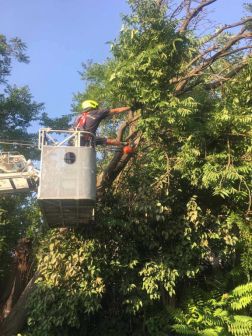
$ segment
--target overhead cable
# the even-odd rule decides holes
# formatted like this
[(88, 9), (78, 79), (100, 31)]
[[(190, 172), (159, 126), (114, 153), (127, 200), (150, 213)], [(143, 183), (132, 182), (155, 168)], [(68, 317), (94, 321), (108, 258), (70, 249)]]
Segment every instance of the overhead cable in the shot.
[(18, 143), (14, 141), (15, 142), (0, 142), (0, 144), (7, 144), (16, 146), (19, 145), (24, 146), (28, 146), (31, 147), (29, 146), (38, 147), (38, 145), (36, 144), (30, 144)]
[(13, 139), (9, 140), (11, 139), (4, 138), (0, 138), (0, 141), (6, 141), (21, 142), (28, 142), (28, 143), (30, 142), (25, 140), (19, 139), (14, 139), (16, 140)]

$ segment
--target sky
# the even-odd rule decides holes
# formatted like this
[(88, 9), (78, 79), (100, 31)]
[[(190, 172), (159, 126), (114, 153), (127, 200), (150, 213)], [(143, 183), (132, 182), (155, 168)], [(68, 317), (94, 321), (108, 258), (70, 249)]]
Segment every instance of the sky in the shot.
[[(119, 13), (129, 14), (130, 9), (124, 0), (29, 0), (22, 1), (18, 0), (1, 0), (0, 23), (0, 34), (6, 35), (7, 39), (18, 37), (28, 45), (26, 53), (30, 58), (30, 64), (26, 64), (13, 61), (13, 68), (12, 73), (8, 80), (9, 84), (21, 86), (28, 85), (36, 102), (45, 102), (45, 111), (52, 117), (58, 117), (70, 113), (73, 94), (79, 91), (84, 92), (85, 84), (78, 73), (81, 69), (81, 63), (91, 59), (101, 64), (109, 55), (110, 45), (104, 43), (117, 37), (122, 25)], [(209, 15), (211, 19), (223, 24), (229, 24), (239, 21), (244, 14), (242, 6), (243, 0), (218, 0), (208, 8), (215, 11)]]

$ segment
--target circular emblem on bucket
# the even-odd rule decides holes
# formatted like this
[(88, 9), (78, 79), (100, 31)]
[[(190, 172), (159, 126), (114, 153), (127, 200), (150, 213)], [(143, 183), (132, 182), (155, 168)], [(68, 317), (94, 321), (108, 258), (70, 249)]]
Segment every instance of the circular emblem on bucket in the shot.
[(67, 152), (64, 156), (64, 160), (67, 164), (71, 164), (75, 163), (76, 159), (76, 157), (75, 153), (71, 152)]

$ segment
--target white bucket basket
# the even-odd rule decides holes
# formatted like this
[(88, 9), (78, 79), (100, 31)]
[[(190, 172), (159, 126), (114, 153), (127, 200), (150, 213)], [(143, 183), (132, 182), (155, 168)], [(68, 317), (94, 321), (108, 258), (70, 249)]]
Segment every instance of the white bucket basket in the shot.
[[(94, 219), (94, 214), (96, 199), (96, 152), (94, 147), (95, 135), (88, 133), (90, 140), (87, 140), (85, 146), (80, 146), (83, 132), (86, 136), (87, 132), (73, 131), (63, 131), (71, 134), (62, 142), (58, 143), (51, 137), (50, 133), (55, 132), (59, 133), (59, 130), (54, 130), (42, 129), (40, 131), (41, 139), (40, 143), (41, 151), (41, 166), (40, 185), (38, 191), (38, 201), (42, 211), (44, 219), (50, 228), (65, 227), (72, 228), (82, 224), (87, 224), (89, 221)], [(68, 140), (73, 140), (74, 146), (67, 146)], [(46, 141), (51, 138), (53, 140)]]

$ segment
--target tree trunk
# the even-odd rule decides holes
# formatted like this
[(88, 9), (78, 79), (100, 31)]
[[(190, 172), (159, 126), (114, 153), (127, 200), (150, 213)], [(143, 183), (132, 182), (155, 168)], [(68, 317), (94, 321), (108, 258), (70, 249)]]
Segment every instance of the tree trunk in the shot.
[(116, 178), (119, 174), (125, 167), (134, 154), (134, 152), (132, 152), (128, 154), (123, 154), (123, 152), (121, 148), (116, 149), (116, 150), (113, 158), (107, 167), (100, 175), (97, 180), (97, 195), (99, 196), (106, 188), (110, 188)]
[(29, 262), (31, 250), (31, 238), (22, 238), (24, 239), (19, 239), (16, 247), (15, 252), (14, 265), (11, 273), (6, 280), (5, 284), (4, 289), (0, 297), (0, 322), (7, 317), (11, 310), (18, 300), (26, 286), (28, 282), (29, 271), (30, 267)]
[(41, 276), (39, 272), (40, 271), (37, 271), (26, 287), (15, 306), (14, 306), (9, 314), (0, 326), (0, 336), (9, 336), (16, 335), (21, 331), (24, 326), (26, 322), (28, 308), (27, 310), (27, 303), (30, 296), (34, 291), (36, 287), (35, 281)]

